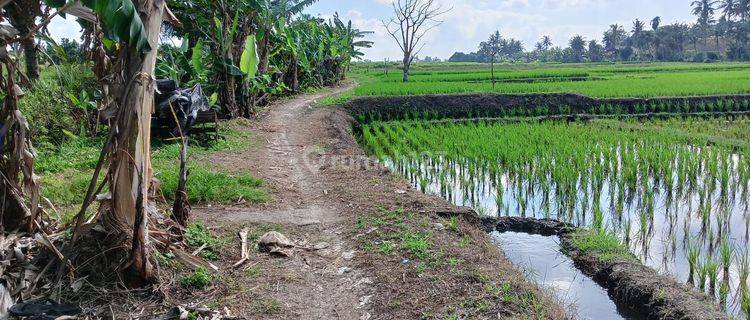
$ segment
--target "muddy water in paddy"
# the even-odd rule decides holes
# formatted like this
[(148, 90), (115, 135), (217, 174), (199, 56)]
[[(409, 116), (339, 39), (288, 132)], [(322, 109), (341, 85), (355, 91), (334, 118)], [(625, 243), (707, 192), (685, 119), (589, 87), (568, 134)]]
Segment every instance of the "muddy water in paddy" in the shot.
[[(554, 182), (542, 189), (538, 179), (504, 173), (493, 179), (486, 168), (469, 168), (456, 162), (447, 161), (440, 157), (425, 156), (398, 161), (384, 160), (386, 165), (408, 178), (414, 186), (426, 192), (440, 195), (457, 205), (471, 206), (484, 216), (517, 216), (560, 219), (578, 226), (589, 227), (596, 225), (595, 212), (600, 213), (602, 226), (616, 233), (645, 264), (664, 274), (670, 275), (683, 282), (688, 282), (691, 277), (689, 258), (690, 248), (698, 248), (698, 257), (693, 276), (694, 285), (715, 298), (729, 313), (743, 318), (741, 307), (741, 270), (747, 261), (748, 239), (750, 219), (748, 212), (747, 185), (743, 185), (738, 173), (739, 155), (727, 160), (730, 176), (726, 185), (715, 188), (706, 187), (710, 181), (704, 173), (695, 177), (693, 186), (680, 188), (688, 182), (680, 182), (676, 173), (669, 189), (663, 178), (660, 182), (652, 177), (639, 175), (638, 186), (646, 186), (652, 193), (641, 190), (620, 192), (617, 183), (607, 176), (597, 187), (590, 181), (577, 181), (577, 193), (564, 200), (558, 198)], [(732, 250), (729, 270), (723, 268), (721, 243), (728, 243)], [(712, 289), (711, 280), (710, 265), (716, 265), (716, 280)]]
[(576, 269), (572, 261), (559, 251), (559, 239), (555, 236), (548, 237), (537, 235), (510, 232), (504, 233), (493, 232), (492, 236), (502, 248), (506, 256), (512, 262), (526, 273), (528, 277), (543, 287), (553, 292), (563, 304), (572, 306), (572, 314), (581, 320), (608, 319), (639, 319), (625, 313), (621, 315), (615, 303), (611, 301), (606, 291), (592, 280)]

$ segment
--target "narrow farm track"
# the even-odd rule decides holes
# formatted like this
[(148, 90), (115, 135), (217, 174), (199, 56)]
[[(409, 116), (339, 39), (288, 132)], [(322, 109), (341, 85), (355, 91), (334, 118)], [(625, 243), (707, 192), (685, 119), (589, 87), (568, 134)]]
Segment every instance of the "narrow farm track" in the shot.
[(312, 147), (310, 122), (307, 116), (314, 101), (330, 94), (334, 94), (350, 89), (344, 86), (327, 93), (302, 95), (273, 105), (250, 129), (257, 144), (249, 153), (218, 155), (212, 162), (225, 166), (229, 169), (251, 169), (254, 175), (264, 180), (272, 190), (273, 199), (271, 203), (260, 206), (237, 206), (198, 208), (194, 216), (215, 218), (223, 224), (238, 226), (253, 225), (277, 229), (294, 241), (312, 246), (320, 250), (310, 251), (299, 251), (291, 258), (270, 257), (262, 255), (254, 256), (252, 265), (259, 266), (261, 275), (256, 279), (255, 294), (246, 298), (238, 308), (247, 310), (247, 318), (345, 319), (369, 319), (368, 304), (371, 279), (352, 267), (353, 252), (352, 245), (342, 236), (343, 231), (339, 223), (343, 218), (337, 204), (325, 198), (319, 175), (303, 164), (304, 157)]
[[(562, 319), (566, 317), (562, 308), (537, 287), (527, 282), (520, 272), (505, 259), (487, 234), (474, 223), (465, 209), (455, 207), (437, 197), (426, 195), (409, 187), (408, 183), (367, 158), (351, 134), (351, 117), (341, 108), (311, 108), (316, 100), (348, 90), (351, 86), (342, 86), (325, 93), (303, 95), (274, 104), (260, 117), (245, 126), (255, 143), (249, 151), (215, 153), (210, 162), (231, 171), (246, 171), (265, 181), (273, 199), (268, 203), (194, 208), (194, 216), (230, 238), (235, 238), (238, 230), (248, 226), (256, 236), (270, 229), (277, 230), (310, 250), (298, 250), (293, 257), (279, 258), (255, 251), (246, 267), (226, 272), (227, 286), (219, 294), (226, 295), (227, 299), (205, 298), (231, 307), (232, 311), (249, 319), (401, 319), (463, 317), (486, 318), (531, 318)], [(427, 235), (427, 246), (422, 257), (409, 251), (400, 239), (404, 234)], [(239, 255), (235, 239), (226, 255), (233, 257), (221, 262), (224, 269), (229, 268)], [(372, 249), (372, 244), (395, 243), (395, 250)]]

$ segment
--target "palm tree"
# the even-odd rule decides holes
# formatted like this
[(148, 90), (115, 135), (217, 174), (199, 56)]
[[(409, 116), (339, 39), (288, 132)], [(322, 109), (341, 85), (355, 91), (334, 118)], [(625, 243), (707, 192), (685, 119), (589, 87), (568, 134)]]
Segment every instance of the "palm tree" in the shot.
[(661, 19), (658, 15), (651, 20), (651, 27), (653, 31), (657, 32), (661, 23)]
[(640, 51), (643, 47), (644, 43), (644, 37), (645, 23), (637, 18), (633, 23), (632, 34), (631, 38), (633, 46), (637, 49), (636, 56), (640, 56)]
[(593, 62), (601, 62), (603, 58), (603, 47), (596, 41), (598, 40), (591, 40), (588, 44), (588, 56), (590, 61)]
[(584, 38), (580, 35), (576, 35), (570, 40), (569, 45), (573, 53), (574, 62), (578, 63), (582, 62), (586, 51), (586, 42)]
[(736, 0), (736, 4), (734, 10), (734, 15), (740, 17), (742, 22), (746, 22), (748, 17), (750, 14), (750, 0)]
[(714, 22), (713, 17), (715, 11), (714, 7), (718, 1), (706, 0), (694, 0), (691, 5), (693, 7), (692, 14), (698, 16), (698, 24), (704, 27)]
[(622, 26), (615, 24), (610, 25), (610, 29), (605, 32), (603, 39), (605, 50), (607, 52), (614, 58), (616, 58), (618, 53), (619, 48), (623, 41), (626, 36), (626, 33)]
[(735, 16), (735, 12), (737, 5), (737, 0), (720, 0), (717, 8), (720, 9), (727, 21), (731, 21), (733, 16)]
[(545, 51), (552, 47), (553, 44), (551, 39), (550, 36), (546, 35), (544, 35), (540, 43), (541, 43)]
[(692, 14), (698, 16), (698, 24), (702, 32), (701, 32), (705, 41), (707, 41), (708, 36), (707, 33), (709, 28), (715, 21), (713, 18), (715, 11), (714, 7), (717, 1), (711, 0), (694, 0), (691, 5), (693, 7)]

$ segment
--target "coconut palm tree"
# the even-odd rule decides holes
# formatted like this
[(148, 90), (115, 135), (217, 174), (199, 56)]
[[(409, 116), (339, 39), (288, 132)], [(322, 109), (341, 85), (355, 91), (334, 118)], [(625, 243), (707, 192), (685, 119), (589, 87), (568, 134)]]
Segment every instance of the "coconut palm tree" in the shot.
[(583, 61), (584, 56), (586, 52), (586, 41), (581, 35), (576, 35), (570, 40), (569, 45), (572, 51), (573, 55), (573, 62), (579, 63)]
[(485, 56), (490, 57), (491, 68), (492, 84), (494, 90), (496, 83), (495, 79), (494, 66), (495, 60), (498, 54), (500, 53), (504, 46), (504, 40), (500, 35), (499, 31), (494, 32), (496, 33), (491, 34), (488, 40), (480, 43), (479, 52), (477, 52)]
[(698, 20), (697, 22), (701, 32), (704, 42), (708, 40), (708, 30), (715, 21), (713, 17), (715, 13), (715, 6), (718, 1), (710, 0), (694, 0), (691, 5), (693, 7), (692, 14), (697, 16)]
[(606, 53), (607, 51), (613, 59), (616, 59), (620, 47), (626, 36), (626, 33), (623, 27), (618, 24), (612, 24), (608, 30), (604, 34), (603, 40)]
[(736, 4), (734, 10), (734, 14), (735, 16), (739, 16), (742, 22), (746, 22), (748, 18), (750, 15), (750, 0), (736, 0)]
[(661, 23), (661, 19), (658, 15), (651, 20), (651, 27), (653, 31), (657, 32)]
[(735, 12), (737, 4), (737, 0), (719, 0), (717, 8), (720, 9), (727, 21), (731, 21), (733, 16), (735, 16)]
[(541, 43), (545, 51), (552, 47), (553, 44), (551, 39), (550, 36), (546, 35), (542, 37)]

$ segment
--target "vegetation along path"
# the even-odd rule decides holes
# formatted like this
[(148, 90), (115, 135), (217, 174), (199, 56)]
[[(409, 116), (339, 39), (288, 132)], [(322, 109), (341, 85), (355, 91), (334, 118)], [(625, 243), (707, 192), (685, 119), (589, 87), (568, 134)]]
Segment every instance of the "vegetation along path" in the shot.
[(407, 183), (366, 157), (351, 134), (351, 117), (340, 108), (312, 108), (316, 100), (348, 90), (350, 86), (343, 86), (326, 93), (307, 94), (275, 104), (263, 116), (246, 127), (257, 144), (250, 150), (237, 153), (223, 152), (213, 156), (212, 162), (232, 170), (252, 170), (254, 175), (267, 181), (274, 199), (266, 204), (244, 204), (195, 208), (194, 216), (222, 229), (229, 235), (248, 227), (253, 241), (269, 230), (280, 231), (300, 247), (291, 257), (276, 257), (255, 251), (242, 272), (232, 276), (239, 284), (232, 290), (232, 301), (217, 297), (217, 304), (235, 306), (233, 311), (269, 318), (336, 319), (385, 319), (427, 317), (445, 318), (450, 316), (565, 318), (565, 312), (537, 287), (526, 282), (521, 274), (503, 257), (487, 235), (472, 223), (468, 210), (454, 207), (438, 198), (427, 196), (409, 188)]

